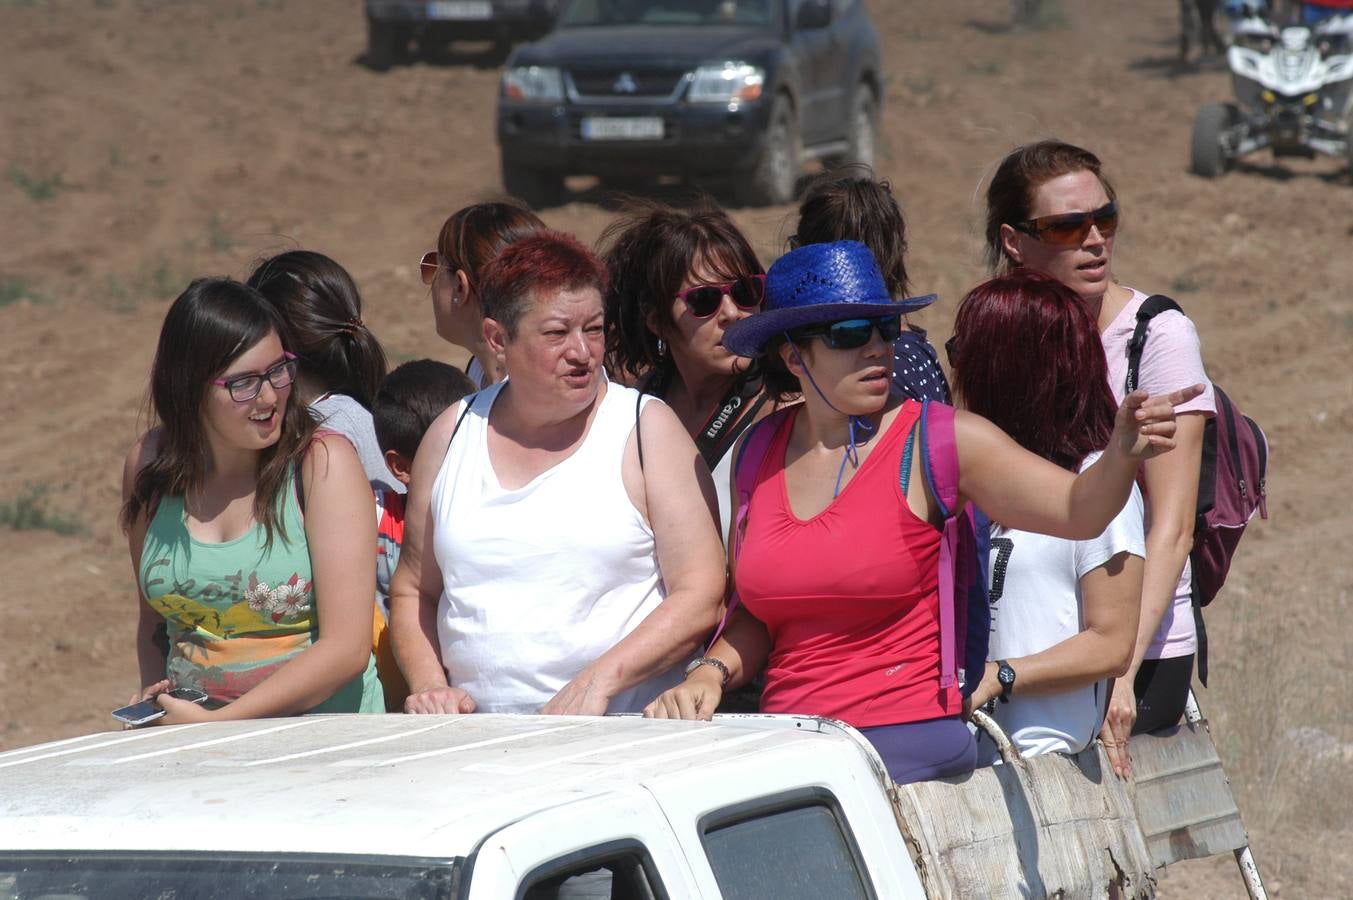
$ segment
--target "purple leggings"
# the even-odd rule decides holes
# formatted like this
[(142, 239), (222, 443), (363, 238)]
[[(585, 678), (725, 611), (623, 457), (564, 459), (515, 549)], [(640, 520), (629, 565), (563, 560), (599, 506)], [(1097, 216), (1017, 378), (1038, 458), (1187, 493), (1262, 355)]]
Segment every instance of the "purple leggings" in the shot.
[(859, 729), (880, 754), (893, 781), (900, 784), (965, 774), (974, 770), (977, 760), (976, 743), (966, 724), (956, 716), (901, 724), (869, 727)]

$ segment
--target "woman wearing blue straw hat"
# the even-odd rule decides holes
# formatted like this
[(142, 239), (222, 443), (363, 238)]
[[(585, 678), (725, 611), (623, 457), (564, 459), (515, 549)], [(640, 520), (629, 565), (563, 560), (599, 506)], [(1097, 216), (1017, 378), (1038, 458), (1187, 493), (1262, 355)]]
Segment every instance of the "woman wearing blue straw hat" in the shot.
[(766, 310), (730, 326), (723, 341), (734, 353), (758, 358), (771, 391), (780, 396), (801, 392), (804, 401), (765, 420), (741, 438), (733, 480), (743, 504), (730, 532), (734, 581), (740, 601), (708, 654), (691, 665), (686, 680), (651, 703), (645, 714), (657, 717), (710, 718), (722, 695), (765, 669), (763, 712), (809, 714), (838, 719), (859, 728), (880, 752), (894, 780), (901, 783), (963, 773), (975, 766), (976, 747), (962, 719), (963, 702), (945, 640), (953, 640), (952, 620), (939, 602), (942, 523), (970, 499), (1006, 526), (1078, 540), (1099, 534), (1124, 505), (1140, 461), (1173, 448), (1174, 406), (1197, 395), (1197, 386), (1155, 399), (1135, 391), (1117, 410), (1112, 443), (1098, 462), (1076, 475), (1028, 452), (986, 420), (936, 403), (923, 404), (891, 394), (891, 343), (899, 334), (901, 314), (934, 298), (893, 301), (867, 247), (854, 241), (803, 246), (783, 256), (768, 272)]

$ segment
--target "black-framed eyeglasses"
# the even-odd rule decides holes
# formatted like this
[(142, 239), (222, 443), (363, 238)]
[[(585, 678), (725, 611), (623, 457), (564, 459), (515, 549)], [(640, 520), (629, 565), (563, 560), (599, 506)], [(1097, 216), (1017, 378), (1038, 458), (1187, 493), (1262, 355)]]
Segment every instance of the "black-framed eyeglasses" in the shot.
[(955, 334), (948, 338), (943, 344), (948, 363), (951, 369), (957, 367), (955, 362), (958, 348), (958, 336)]
[(740, 310), (754, 311), (763, 303), (766, 277), (763, 273), (742, 277), (732, 282), (698, 285), (677, 291), (676, 297), (682, 300), (693, 317), (699, 319), (709, 318), (716, 313), (725, 295), (729, 296)]
[(296, 378), (298, 367), (297, 358), (289, 352), (284, 352), (284, 360), (261, 373), (241, 375), (227, 379), (213, 379), (211, 383), (227, 389), (233, 401), (243, 403), (255, 399), (260, 393), (265, 378), (275, 390), (279, 390), (290, 386)]
[(795, 340), (819, 336), (830, 349), (840, 350), (861, 348), (869, 342), (876, 329), (883, 342), (890, 343), (899, 338), (902, 328), (900, 315), (851, 319), (819, 325), (804, 327), (790, 332), (790, 337)]
[(1093, 211), (1038, 217), (1013, 225), (1015, 229), (1046, 243), (1065, 246), (1077, 245), (1084, 241), (1093, 225), (1105, 239), (1114, 235), (1118, 223), (1119, 213), (1115, 200)]

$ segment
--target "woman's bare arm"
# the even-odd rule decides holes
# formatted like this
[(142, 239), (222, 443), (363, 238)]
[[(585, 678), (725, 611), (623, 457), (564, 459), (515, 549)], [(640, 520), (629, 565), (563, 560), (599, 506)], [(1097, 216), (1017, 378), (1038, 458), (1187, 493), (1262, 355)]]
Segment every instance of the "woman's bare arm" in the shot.
[(1131, 762), (1127, 755), (1127, 740), (1136, 719), (1135, 679), (1165, 615), (1173, 603), (1179, 579), (1192, 546), (1205, 416), (1196, 412), (1179, 416), (1176, 433), (1177, 448), (1171, 453), (1147, 462), (1144, 469), (1151, 529), (1146, 536), (1146, 560), (1139, 598), (1139, 618), (1130, 662), (1124, 674), (1115, 682), (1102, 735), (1116, 771), (1125, 778), (1131, 773)]
[(467, 713), (474, 711), (475, 703), (464, 690), (449, 686), (440, 653), (436, 616), (443, 588), (442, 574), (434, 554), (434, 522), (431, 500), (432, 487), (445, 457), (464, 403), (456, 403), (442, 413), (427, 430), (416, 454), (406, 503), (405, 528), (398, 566), (391, 579), (390, 594), (390, 631), (396, 658), (411, 690), (404, 707), (406, 713)]
[(1145, 487), (1151, 530), (1146, 534), (1147, 559), (1143, 579), (1141, 613), (1134, 652), (1128, 674), (1134, 677), (1164, 617), (1174, 600), (1179, 579), (1192, 548), (1205, 419), (1201, 413), (1180, 415), (1175, 436), (1177, 448), (1169, 454), (1149, 461), (1144, 465)]
[[(155, 631), (165, 619), (147, 603), (141, 585), (140, 568), (145, 536), (154, 510), (142, 509), (127, 530), (128, 547), (138, 600), (135, 645), (141, 688), (133, 694), (130, 702), (137, 702), (168, 688), (165, 657), (154, 641)], [(130, 499), (137, 476), (154, 459), (159, 443), (159, 429), (154, 429), (143, 436), (130, 450), (124, 462), (121, 496), (124, 504)]]
[(1196, 385), (1159, 398), (1149, 398), (1140, 390), (1130, 395), (1118, 410), (1113, 438), (1100, 459), (1077, 476), (1025, 450), (994, 425), (979, 416), (961, 411), (954, 414), (959, 463), (961, 499), (974, 501), (991, 519), (1009, 527), (1075, 540), (1086, 540), (1100, 534), (1125, 503), (1141, 462), (1173, 449), (1175, 426), (1173, 407), (1199, 395), (1203, 386)]
[[(666, 691), (645, 708), (644, 715), (652, 718), (711, 719), (724, 693), (745, 685), (765, 667), (773, 645), (766, 626), (739, 605), (727, 613), (726, 624), (720, 636), (705, 654), (723, 663), (729, 674), (727, 686), (723, 684), (723, 672), (715, 666), (700, 666), (693, 670), (680, 685)], [(737, 472), (744, 444), (752, 432), (748, 428), (738, 439), (730, 450), (734, 463), (729, 470), (731, 509), (727, 514), (729, 556), (727, 592), (730, 604), (734, 589), (739, 541), (737, 511), (740, 501)]]
[[(1122, 551), (1080, 579), (1085, 627), (1080, 632), (1038, 653), (1006, 660), (1019, 675), (1012, 690), (1015, 696), (1021, 696), (1063, 692), (1122, 675), (1127, 669), (1137, 622), (1137, 602), (1142, 578), (1143, 558)], [(1002, 692), (996, 677), (997, 663), (989, 662), (971, 700), (972, 706), (979, 706)]]

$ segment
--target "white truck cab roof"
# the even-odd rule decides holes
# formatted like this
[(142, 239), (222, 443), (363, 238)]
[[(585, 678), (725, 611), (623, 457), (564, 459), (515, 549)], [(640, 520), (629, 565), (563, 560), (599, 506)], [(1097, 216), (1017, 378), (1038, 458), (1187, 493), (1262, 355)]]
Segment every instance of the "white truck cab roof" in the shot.
[(577, 718), (474, 714), (465, 716), (324, 716), (164, 727), (98, 734), (0, 753), (0, 895), (8, 878), (22, 880), (23, 865), (6, 874), (5, 855), (144, 853), (343, 856), (437, 860), (461, 866), (459, 893), (470, 898), (520, 895), (520, 879), (551, 860), (574, 858), (594, 847), (639, 846), (671, 897), (720, 896), (703, 843), (720, 823), (748, 817), (748, 810), (819, 807), (834, 816), (867, 889), (863, 896), (923, 896), (910, 860), (897, 854), (898, 832), (879, 758), (857, 734), (832, 722), (801, 717), (733, 716), (706, 723), (646, 720), (635, 717)]

